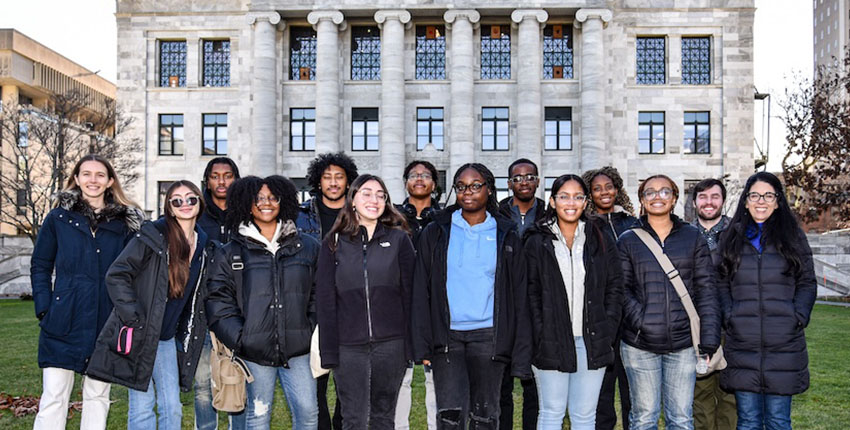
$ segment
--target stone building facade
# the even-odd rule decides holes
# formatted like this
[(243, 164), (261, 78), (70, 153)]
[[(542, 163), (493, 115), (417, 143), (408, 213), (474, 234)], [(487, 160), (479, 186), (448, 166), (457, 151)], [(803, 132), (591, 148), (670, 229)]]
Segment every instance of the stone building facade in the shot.
[(320, 152), (344, 150), (355, 158), (361, 171), (381, 174), (397, 202), (404, 196), (402, 169), (412, 159), (427, 159), (451, 176), (459, 165), (476, 160), (491, 167), (504, 191), (509, 162), (524, 156), (540, 164), (541, 185), (559, 176), (611, 164), (620, 170), (632, 194), (642, 179), (654, 173), (668, 173), (682, 188), (708, 176), (742, 180), (753, 172), (753, 0), (542, 0), (530, 2), (495, 0), (368, 1), (358, 0), (196, 0), (118, 0), (118, 100), (137, 120), (134, 132), (147, 141), (142, 185), (135, 192), (148, 210), (157, 211), (161, 186), (181, 177), (199, 181), (206, 162), (218, 153), (234, 157), (244, 174), (284, 174), (302, 184), (308, 162)]

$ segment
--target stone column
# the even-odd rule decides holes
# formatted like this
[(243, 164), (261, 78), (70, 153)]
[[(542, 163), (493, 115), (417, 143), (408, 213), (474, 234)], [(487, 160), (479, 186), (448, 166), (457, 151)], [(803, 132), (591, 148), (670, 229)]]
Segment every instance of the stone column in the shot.
[(381, 28), (381, 96), (380, 119), (380, 141), (381, 175), (385, 182), (394, 201), (402, 201), (406, 192), (401, 179), (405, 163), (405, 147), (404, 136), (405, 114), (404, 71), (404, 36), (405, 24), (410, 23), (411, 15), (407, 10), (381, 10), (375, 13), (374, 18)]
[[(541, 36), (540, 32), (542, 27), (548, 19), (548, 12), (538, 9), (518, 9), (511, 13), (511, 20), (519, 26), (518, 42), (517, 93), (517, 144), (523, 149), (521, 154), (535, 162), (542, 170), (543, 138), (543, 110), (541, 98), (542, 56)], [(544, 191), (542, 186), (539, 191)]]
[(610, 164), (612, 160), (607, 148), (604, 112), (605, 108), (604, 53), (603, 29), (604, 23), (610, 21), (613, 13), (607, 9), (580, 9), (576, 14), (576, 23), (580, 25), (582, 32), (580, 76), (581, 100), (581, 171)]
[(252, 12), (246, 15), (248, 24), (253, 26), (253, 46), (252, 51), (253, 71), (251, 75), (251, 94), (252, 98), (251, 127), (251, 142), (240, 148), (247, 153), (251, 174), (262, 177), (277, 173), (276, 159), (277, 151), (276, 133), (277, 113), (276, 107), (277, 97), (277, 88), (275, 84), (277, 77), (278, 50), (276, 46), (276, 26), (282, 20), (277, 12), (264, 12), (256, 13)]
[(307, 17), (308, 22), (312, 24), (317, 33), (317, 50), (315, 79), (316, 97), (316, 153), (335, 152), (343, 149), (340, 140), (340, 119), (343, 115), (340, 111), (340, 70), (339, 31), (345, 29), (344, 18), (341, 12), (334, 10), (328, 11), (313, 11)]
[(450, 108), (450, 126), (451, 140), (449, 145), (450, 155), (450, 170), (446, 173), (450, 179), (461, 165), (474, 161), (474, 107), (473, 84), (474, 80), (473, 69), (474, 59), (473, 30), (480, 19), (480, 14), (475, 10), (451, 10), (445, 11), (444, 18), (447, 28), (451, 30), (451, 44), (450, 48), (451, 56), (450, 69), (447, 74), (451, 81), (450, 86), (451, 101)]

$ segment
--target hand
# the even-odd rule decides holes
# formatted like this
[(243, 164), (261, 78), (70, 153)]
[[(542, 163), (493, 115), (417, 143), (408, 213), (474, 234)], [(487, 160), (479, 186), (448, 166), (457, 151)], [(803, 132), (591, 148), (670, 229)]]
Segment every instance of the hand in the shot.
[(430, 366), (431, 364), (430, 360), (422, 360), (422, 364), (426, 366)]

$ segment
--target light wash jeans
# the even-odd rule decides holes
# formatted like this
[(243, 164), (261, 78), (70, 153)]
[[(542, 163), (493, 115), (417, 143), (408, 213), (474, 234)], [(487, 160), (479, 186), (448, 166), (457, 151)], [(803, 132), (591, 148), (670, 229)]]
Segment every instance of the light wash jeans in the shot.
[(693, 402), (696, 377), (696, 358), (693, 346), (674, 353), (658, 354), (632, 347), (622, 342), (621, 347), (622, 359), (629, 382), (631, 403), (632, 407), (629, 416), (631, 430), (657, 430), (660, 411), (663, 402), (666, 430), (693, 430)]
[(416, 366), (410, 365), (406, 370), (399, 393), (397, 402), (395, 418), (395, 430), (406, 430), (410, 428), (409, 423), (409, 416), (412, 400), (412, 387), (411, 387), (415, 369), (420, 367), (424, 369), (425, 383), (425, 399), (427, 426), (428, 430), (436, 430), (437, 426), (436, 421), (436, 414), (437, 410), (433, 376), (430, 366)]
[(247, 385), (246, 425), (248, 430), (269, 429), (274, 396), (275, 384), (279, 380), (292, 416), (292, 428), (296, 430), (316, 430), (318, 426), (318, 412), (316, 383), (311, 372), (309, 362), (309, 354), (289, 358), (288, 363), (289, 368), (264, 366), (245, 360), (254, 378), (254, 382)]
[(785, 395), (774, 395), (737, 391), (735, 395), (737, 405), (738, 421), (738, 430), (791, 430), (791, 409), (792, 397)]
[[(146, 430), (159, 428), (159, 430), (181, 430), (182, 406), (180, 399), (180, 391), (176, 339), (171, 339), (158, 342), (152, 377), (146, 392), (129, 389), (128, 430)], [(156, 405), (156, 414), (153, 410)]]
[(195, 429), (200, 430), (216, 430), (218, 421), (217, 411), (212, 407), (211, 374), (211, 366), (210, 362), (211, 346), (211, 339), (208, 331), (207, 332), (199, 360), (194, 378), (194, 397)]
[[(75, 380), (75, 372), (67, 369), (49, 367), (43, 369), (43, 390), (39, 405), (39, 410), (34, 423), (34, 430), (62, 430), (66, 426), (69, 402)], [(84, 377), (82, 385), (83, 403), (81, 418), (81, 428), (88, 429), (105, 429), (110, 403), (109, 398), (111, 384), (88, 377)]]
[(566, 410), (569, 410), (571, 430), (595, 430), (596, 412), (598, 399), (605, 373), (605, 368), (592, 370), (588, 369), (586, 346), (582, 337), (575, 337), (575, 343), (577, 362), (577, 371), (573, 373), (562, 372), (555, 370), (542, 370), (532, 366), (538, 391), (539, 409), (537, 424), (537, 430), (558, 430), (562, 428)]

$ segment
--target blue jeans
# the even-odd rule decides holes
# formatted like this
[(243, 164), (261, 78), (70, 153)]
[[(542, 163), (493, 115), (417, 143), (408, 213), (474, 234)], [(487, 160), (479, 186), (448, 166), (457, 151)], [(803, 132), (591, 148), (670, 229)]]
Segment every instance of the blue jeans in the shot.
[(605, 373), (605, 368), (588, 370), (586, 347), (582, 337), (575, 337), (575, 342), (577, 362), (577, 371), (573, 373), (562, 372), (555, 370), (541, 370), (535, 367), (532, 368), (537, 386), (539, 403), (539, 413), (537, 423), (537, 430), (561, 430), (566, 410), (569, 409), (570, 425), (571, 430), (595, 430), (596, 410), (600, 391)]
[(316, 400), (316, 383), (312, 376), (309, 363), (309, 353), (288, 359), (288, 368), (264, 366), (245, 360), (254, 378), (254, 382), (247, 384), (246, 428), (251, 430), (262, 429), (269, 429), (274, 396), (275, 384), (279, 379), (292, 416), (292, 428), (296, 430), (316, 430), (318, 425), (318, 408)]
[(215, 430), (217, 427), (217, 412), (212, 405), (211, 378), (210, 356), (211, 350), (211, 338), (207, 331), (194, 379), (194, 396), (195, 428), (198, 430)]
[[(181, 430), (182, 406), (180, 399), (180, 392), (176, 342), (173, 338), (158, 343), (151, 381), (146, 392), (129, 389), (128, 430), (141, 429), (139, 430), (156, 429), (158, 424), (159, 430)], [(153, 412), (156, 405), (157, 413)]]
[(630, 430), (657, 429), (660, 410), (663, 401), (666, 429), (671, 430), (693, 430), (693, 400), (696, 377), (696, 358), (693, 346), (674, 353), (658, 354), (638, 349), (622, 343), (621, 348), (622, 361), (625, 368), (630, 388), (631, 410), (629, 416)]
[(738, 423), (737, 430), (791, 430), (791, 409), (792, 397), (784, 395), (775, 395), (738, 391), (735, 394), (737, 405)]

